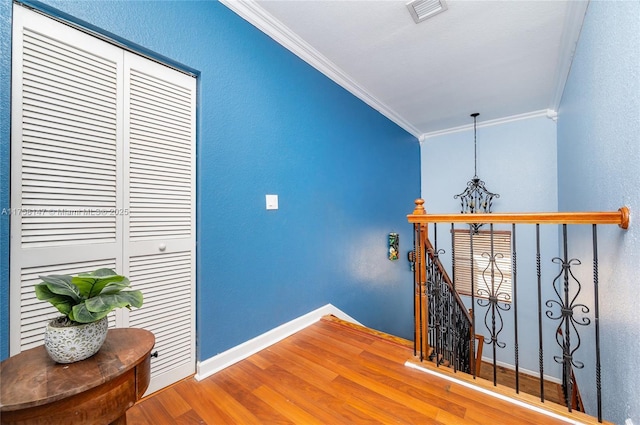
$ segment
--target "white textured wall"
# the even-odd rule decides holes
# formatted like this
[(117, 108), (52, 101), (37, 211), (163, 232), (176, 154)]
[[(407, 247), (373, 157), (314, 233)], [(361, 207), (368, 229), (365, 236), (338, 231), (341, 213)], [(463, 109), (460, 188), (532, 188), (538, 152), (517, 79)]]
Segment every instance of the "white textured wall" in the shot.
[[(599, 283), (601, 324), (603, 409), (605, 418), (622, 425), (627, 417), (640, 424), (640, 271), (639, 215), (640, 211), (640, 1), (592, 1), (589, 6), (571, 71), (559, 110), (558, 129), (558, 189), (560, 210), (614, 210), (623, 205), (630, 206), (632, 219), (630, 229), (625, 232), (613, 226), (602, 227), (599, 231), (600, 248)], [(595, 400), (594, 377), (578, 374), (580, 389), (590, 411), (594, 414)], [(586, 228), (578, 232), (572, 243), (573, 250), (579, 255), (590, 251), (591, 230)], [(581, 344), (594, 344), (594, 336), (586, 335)]]
[[(501, 196), (494, 203), (493, 212), (542, 212), (557, 211), (557, 199), (556, 124), (544, 115), (531, 118), (478, 128), (477, 135), (477, 172), (489, 190)], [(460, 203), (453, 196), (463, 191), (474, 172), (473, 130), (428, 137), (421, 145), (422, 196), (425, 200), (425, 207), (429, 213), (459, 213)], [(535, 262), (535, 228), (531, 224), (517, 228), (519, 367), (539, 374), (537, 292), (537, 284)], [(557, 253), (558, 242), (556, 227), (544, 225), (541, 230), (542, 264), (542, 278), (545, 283), (551, 282), (557, 273), (557, 266), (550, 261)], [(511, 365), (515, 364), (514, 308), (507, 312), (501, 312), (505, 327), (499, 335), (499, 341), (508, 345), (503, 349), (496, 349), (496, 360)], [(545, 332), (545, 374), (557, 377), (561, 377), (561, 370), (551, 357), (561, 354), (553, 337), (556, 324), (544, 319), (543, 326), (548, 328)], [(443, 248), (446, 252), (441, 258), (447, 270), (451, 271), (450, 225), (444, 224), (438, 227), (438, 248)], [(476, 305), (477, 332), (488, 337), (489, 333), (484, 324), (486, 309)], [(552, 287), (546, 283), (542, 291), (544, 300), (552, 298)], [(492, 348), (485, 344), (483, 357), (492, 357)], [(429, 235), (433, 241), (433, 231)], [(478, 123), (482, 123), (481, 114)], [(462, 297), (469, 303), (468, 297)]]

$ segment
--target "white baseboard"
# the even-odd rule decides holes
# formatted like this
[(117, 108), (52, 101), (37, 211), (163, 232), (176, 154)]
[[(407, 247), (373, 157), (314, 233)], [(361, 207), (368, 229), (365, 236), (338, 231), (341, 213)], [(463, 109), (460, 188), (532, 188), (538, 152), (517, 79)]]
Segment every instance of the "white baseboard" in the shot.
[(326, 315), (333, 315), (343, 320), (358, 324), (360, 323), (336, 307), (331, 304), (328, 304), (271, 330), (206, 360), (197, 362), (197, 372), (195, 376), (195, 380), (201, 380), (237, 362), (246, 358), (255, 353), (268, 347), (316, 322)]
[(455, 383), (488, 395), (533, 411), (552, 417), (555, 419), (571, 424), (579, 425), (584, 424), (578, 420), (571, 419), (546, 410), (536, 406), (527, 403), (489, 390), (465, 381), (428, 369), (407, 361), (405, 366), (422, 371), (423, 372)]

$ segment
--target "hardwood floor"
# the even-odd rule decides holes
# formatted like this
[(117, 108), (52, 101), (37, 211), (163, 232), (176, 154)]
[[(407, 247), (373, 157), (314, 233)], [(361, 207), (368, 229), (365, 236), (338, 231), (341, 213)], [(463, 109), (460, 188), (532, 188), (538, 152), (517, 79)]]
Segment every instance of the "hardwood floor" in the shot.
[(403, 340), (385, 337), (326, 318), (297, 333), (199, 382), (192, 378), (180, 382), (143, 400), (129, 410), (127, 417), (129, 425), (148, 424), (158, 425), (189, 424), (477, 424), (559, 424), (568, 422), (522, 407), (404, 365), (413, 355), (413, 349)]

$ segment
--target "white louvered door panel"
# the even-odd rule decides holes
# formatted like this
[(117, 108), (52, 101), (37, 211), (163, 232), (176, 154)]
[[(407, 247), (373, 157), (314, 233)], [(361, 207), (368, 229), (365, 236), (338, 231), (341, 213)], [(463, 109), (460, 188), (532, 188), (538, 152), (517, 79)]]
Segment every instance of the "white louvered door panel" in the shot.
[(145, 295), (145, 305), (141, 309), (128, 312), (129, 326), (146, 328), (155, 334), (158, 357), (152, 359), (151, 380), (148, 393), (195, 373), (195, 116), (196, 82), (194, 78), (128, 53), (125, 57), (125, 132), (128, 145), (125, 183), (129, 190), (125, 203), (129, 213), (125, 218), (125, 254), (129, 261), (127, 273)]
[(40, 343), (47, 320), (58, 315), (56, 309), (34, 298), (33, 285), (39, 281), (38, 275), (66, 272), (76, 273), (104, 266), (121, 270), (123, 263), (122, 244), (123, 224), (117, 213), (123, 206), (122, 181), (122, 124), (122, 53), (120, 49), (18, 6), (14, 6), (12, 101), (11, 285), (11, 355)]
[(152, 378), (149, 393), (194, 373), (194, 360), (192, 307), (193, 303), (191, 287), (194, 278), (192, 270), (193, 259), (191, 251), (182, 252), (144, 255), (131, 257), (129, 275), (136, 283), (136, 287), (145, 293), (145, 308), (130, 312), (129, 323), (131, 327), (148, 329), (154, 333), (156, 340), (154, 350), (158, 350), (158, 356), (152, 359)]
[(49, 304), (36, 300), (33, 289), (39, 275), (62, 273), (73, 274), (106, 266), (130, 277), (133, 288), (143, 290), (144, 305), (130, 313), (125, 308), (110, 316), (110, 326), (128, 326), (145, 328), (156, 334), (156, 346), (159, 356), (152, 361), (152, 378), (148, 393), (195, 373), (195, 113), (196, 79), (121, 49), (14, 4), (12, 134), (12, 208), (15, 213), (11, 218), (11, 355), (40, 344), (46, 321), (59, 314)]

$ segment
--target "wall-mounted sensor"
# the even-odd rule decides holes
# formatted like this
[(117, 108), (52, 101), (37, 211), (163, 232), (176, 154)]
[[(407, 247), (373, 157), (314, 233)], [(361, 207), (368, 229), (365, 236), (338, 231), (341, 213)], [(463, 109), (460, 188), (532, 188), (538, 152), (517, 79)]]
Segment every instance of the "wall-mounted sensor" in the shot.
[(278, 195), (272, 194), (267, 194), (266, 197), (266, 209), (269, 210), (277, 210), (278, 208)]

